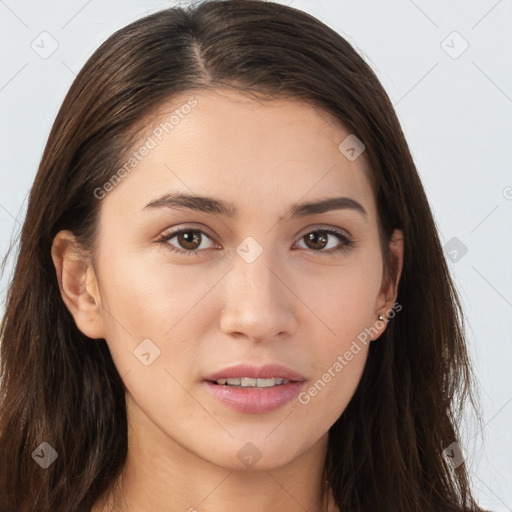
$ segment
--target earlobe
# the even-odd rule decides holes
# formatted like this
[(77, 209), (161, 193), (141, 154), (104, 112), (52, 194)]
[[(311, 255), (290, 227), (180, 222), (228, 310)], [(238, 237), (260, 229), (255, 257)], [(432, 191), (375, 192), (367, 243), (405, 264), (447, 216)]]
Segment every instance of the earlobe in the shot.
[(91, 261), (77, 242), (72, 232), (63, 229), (55, 236), (52, 246), (51, 255), (56, 271), (60, 291), (63, 300), (74, 319), (77, 326), (82, 333), (91, 338), (96, 339), (105, 338), (101, 312), (101, 302), (97, 280)]

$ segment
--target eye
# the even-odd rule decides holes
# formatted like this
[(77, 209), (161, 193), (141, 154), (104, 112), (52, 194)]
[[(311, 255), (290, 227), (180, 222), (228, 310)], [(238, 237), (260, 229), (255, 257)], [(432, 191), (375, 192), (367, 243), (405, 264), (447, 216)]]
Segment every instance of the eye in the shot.
[[(306, 249), (311, 249), (315, 252), (330, 255), (344, 251), (347, 252), (354, 246), (354, 242), (341, 232), (340, 231), (328, 228), (330, 229), (321, 229), (312, 231), (303, 236), (299, 241), (305, 240)], [(342, 243), (337, 245), (329, 244), (329, 238), (335, 238)], [(323, 250), (327, 247), (330, 250)]]
[[(188, 255), (193, 252), (197, 255), (199, 250), (211, 248), (211, 245), (204, 246), (203, 239), (206, 238), (211, 241), (210, 237), (202, 230), (190, 228), (184, 228), (186, 229), (177, 230), (163, 235), (158, 241), (165, 244), (166, 248), (175, 253)], [(176, 242), (179, 246), (177, 247), (170, 242), (176, 238)]]

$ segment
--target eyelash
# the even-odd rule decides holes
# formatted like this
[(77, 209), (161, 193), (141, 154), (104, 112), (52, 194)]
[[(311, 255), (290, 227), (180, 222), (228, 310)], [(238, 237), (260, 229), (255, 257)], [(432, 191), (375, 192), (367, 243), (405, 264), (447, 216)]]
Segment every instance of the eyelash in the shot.
[[(309, 234), (318, 232), (322, 233), (331, 234), (343, 243), (338, 248), (327, 250), (310, 250), (310, 252), (326, 255), (335, 255), (344, 252), (348, 252), (355, 246), (354, 241), (350, 239), (345, 235), (339, 231), (329, 228), (325, 228), (321, 229), (316, 229), (304, 234), (299, 240), (301, 240)], [(162, 243), (167, 250), (182, 255), (190, 255), (193, 253), (197, 255), (201, 251), (206, 249), (186, 250), (177, 248), (168, 243), (169, 241), (176, 236), (182, 233), (192, 232), (201, 234), (211, 239), (207, 233), (199, 229), (193, 228), (183, 228), (162, 235), (157, 241), (158, 243)]]

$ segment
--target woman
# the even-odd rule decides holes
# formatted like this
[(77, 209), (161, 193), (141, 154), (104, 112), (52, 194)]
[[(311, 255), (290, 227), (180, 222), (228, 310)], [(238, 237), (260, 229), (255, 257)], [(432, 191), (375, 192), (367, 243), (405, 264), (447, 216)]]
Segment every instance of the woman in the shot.
[(457, 418), (465, 398), (472, 398), (461, 308), (446, 265), (429, 205), (392, 105), (371, 69), (345, 40), (322, 23), (301, 11), (269, 1), (207, 1), (193, 8), (172, 8), (143, 18), (115, 33), (89, 59), (70, 89), (53, 126), (31, 194), (2, 329), (0, 431), (0, 492), (8, 511), (226, 511), (243, 509), (251, 511), (477, 511), (459, 449)]

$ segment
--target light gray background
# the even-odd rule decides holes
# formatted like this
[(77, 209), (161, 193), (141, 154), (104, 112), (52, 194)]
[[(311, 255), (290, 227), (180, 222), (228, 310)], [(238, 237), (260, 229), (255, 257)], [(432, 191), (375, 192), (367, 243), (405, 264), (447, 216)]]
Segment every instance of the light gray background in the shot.
[[(512, 338), (511, 334), (512, 306), (512, 214), (512, 0), (386, 0), (289, 0), (281, 2), (297, 7), (321, 19), (351, 42), (376, 72), (394, 104), (425, 187), (466, 313), (469, 347), (480, 389), (484, 429), (479, 432), (470, 416), (464, 427), (463, 452), (472, 472), (473, 483), (480, 504), (494, 511), (512, 511)], [(74, 77), (94, 50), (114, 31), (144, 15), (178, 3), (137, 0), (0, 0), (0, 256), (4, 255), (13, 235), (17, 234), (25, 214), (26, 202), (53, 120)], [(13, 258), (1, 282), (2, 314), (4, 310), (5, 292)]]

